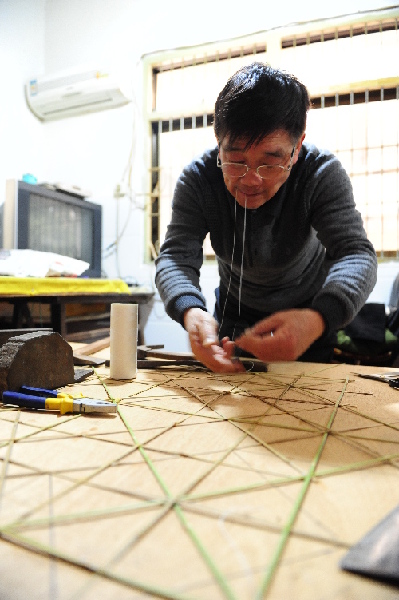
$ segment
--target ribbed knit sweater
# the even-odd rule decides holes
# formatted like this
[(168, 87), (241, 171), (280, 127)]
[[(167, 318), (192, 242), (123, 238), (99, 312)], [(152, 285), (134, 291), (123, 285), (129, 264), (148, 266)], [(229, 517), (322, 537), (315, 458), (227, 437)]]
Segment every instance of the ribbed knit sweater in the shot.
[[(341, 328), (351, 321), (366, 301), (376, 282), (377, 262), (375, 251), (365, 232), (360, 214), (356, 209), (350, 179), (339, 161), (333, 154), (304, 143), (291, 173), (276, 195), (256, 210), (246, 210), (237, 204), (225, 186), (221, 169), (216, 164), (217, 148), (207, 151), (184, 169), (176, 184), (172, 208), (172, 218), (156, 264), (156, 284), (168, 315), (182, 324), (185, 310), (191, 307), (199, 307), (206, 310), (206, 303), (199, 284), (200, 269), (203, 261), (203, 242), (208, 232), (217, 260), (221, 284), (238, 304), (242, 254), (243, 262), (241, 303), (246, 309), (265, 314), (302, 305), (307, 302), (322, 314), (330, 331)], [(244, 253), (243, 248), (244, 217), (246, 221)], [(234, 230), (236, 235), (233, 261)]]

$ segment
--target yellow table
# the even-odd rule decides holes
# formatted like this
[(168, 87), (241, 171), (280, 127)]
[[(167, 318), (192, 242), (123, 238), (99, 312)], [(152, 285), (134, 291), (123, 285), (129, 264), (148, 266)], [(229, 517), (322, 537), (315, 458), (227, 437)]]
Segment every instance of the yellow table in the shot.
[(22, 316), (27, 313), (27, 303), (32, 302), (49, 304), (51, 309), (51, 327), (64, 337), (66, 333), (66, 304), (93, 304), (100, 303), (110, 304), (114, 302), (125, 303), (146, 304), (154, 294), (143, 288), (136, 288), (130, 289), (126, 283), (119, 279), (108, 280), (104, 279), (65, 278), (60, 277), (34, 278), (0, 277), (0, 302), (12, 303), (14, 307), (12, 328), (21, 328)]
[(136, 380), (120, 382), (109, 379), (109, 368), (101, 368), (86, 382), (72, 387), (90, 396), (119, 402), (117, 416), (72, 416), (4, 408), (0, 409), (0, 597), (8, 600), (97, 599), (131, 600), (160, 598), (196, 600), (312, 600), (316, 599), (391, 600), (398, 597), (398, 588), (343, 572), (338, 564), (346, 551), (399, 503), (399, 392), (386, 384), (356, 377), (353, 370), (370, 373), (374, 368), (343, 365), (286, 363), (269, 365), (269, 372), (226, 375), (170, 367), (156, 371), (139, 371)]

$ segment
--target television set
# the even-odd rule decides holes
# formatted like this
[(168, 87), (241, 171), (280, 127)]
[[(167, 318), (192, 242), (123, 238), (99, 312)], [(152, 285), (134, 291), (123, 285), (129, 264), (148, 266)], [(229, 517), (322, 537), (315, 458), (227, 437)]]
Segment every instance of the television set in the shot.
[(43, 185), (30, 184), (23, 181), (7, 180), (5, 201), (1, 206), (2, 228), (1, 247), (5, 249), (27, 249), (46, 252), (52, 252), (87, 262), (90, 266), (80, 277), (101, 278), (102, 206), (75, 195), (62, 192)]

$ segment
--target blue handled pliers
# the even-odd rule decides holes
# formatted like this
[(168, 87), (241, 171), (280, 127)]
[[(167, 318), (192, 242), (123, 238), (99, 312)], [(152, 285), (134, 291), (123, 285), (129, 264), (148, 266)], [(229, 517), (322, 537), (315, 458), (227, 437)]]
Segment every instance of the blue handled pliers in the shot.
[(70, 413), (115, 413), (117, 410), (117, 405), (107, 401), (94, 399), (85, 397), (81, 394), (68, 394), (42, 388), (38, 388), (22, 386), (19, 392), (7, 391), (3, 392), (2, 397), (3, 404), (15, 405), (20, 407), (40, 409), (55, 411), (60, 411), (61, 414)]

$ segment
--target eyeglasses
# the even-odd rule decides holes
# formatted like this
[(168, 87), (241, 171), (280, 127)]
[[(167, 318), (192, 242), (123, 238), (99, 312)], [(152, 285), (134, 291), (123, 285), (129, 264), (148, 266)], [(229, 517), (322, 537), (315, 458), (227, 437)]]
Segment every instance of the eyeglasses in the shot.
[[(292, 162), (296, 146), (295, 144), (290, 155), (290, 162), (288, 166), (276, 165), (261, 165), (253, 170), (263, 179), (271, 179), (278, 176), (283, 172), (289, 172), (292, 167)], [(217, 166), (222, 169), (223, 173), (228, 176), (240, 178), (245, 176), (251, 168), (244, 164), (232, 162), (226, 162), (222, 163), (218, 153), (217, 160)]]

